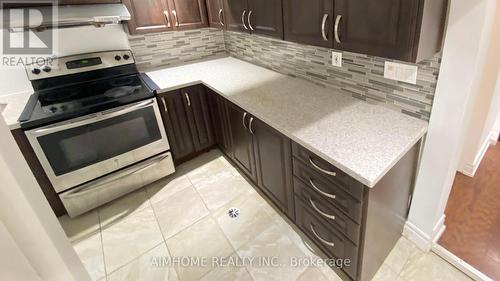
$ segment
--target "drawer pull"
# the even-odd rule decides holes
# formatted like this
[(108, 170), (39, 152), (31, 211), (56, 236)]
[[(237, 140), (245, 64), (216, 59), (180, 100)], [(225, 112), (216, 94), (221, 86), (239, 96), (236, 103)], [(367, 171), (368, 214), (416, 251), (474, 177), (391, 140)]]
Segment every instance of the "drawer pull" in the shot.
[(336, 172), (329, 171), (324, 169), (320, 167), (315, 163), (314, 162), (312, 158), (310, 157), (309, 156), (309, 161), (312, 166), (318, 170), (324, 173), (335, 177), (337, 175)]
[(330, 242), (320, 237), (315, 230), (313, 225), (311, 223), (310, 228), (311, 230), (316, 237), (318, 239), (323, 243), (331, 247), (333, 247), (336, 245), (332, 242)]
[(337, 218), (333, 215), (330, 215), (320, 210), (315, 204), (312, 199), (309, 199), (309, 201), (314, 210), (320, 214), (321, 215), (329, 219), (334, 220)]
[(309, 177), (309, 182), (310, 184), (316, 191), (325, 196), (332, 199), (336, 199), (336, 195), (325, 192), (320, 189), (314, 184), (313, 180)]

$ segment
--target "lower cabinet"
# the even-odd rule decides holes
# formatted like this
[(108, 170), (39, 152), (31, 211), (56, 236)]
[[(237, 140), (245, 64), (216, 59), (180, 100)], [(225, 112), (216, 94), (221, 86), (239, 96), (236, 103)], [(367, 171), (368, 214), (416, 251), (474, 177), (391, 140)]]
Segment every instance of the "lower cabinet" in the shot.
[(163, 113), (175, 160), (184, 159), (190, 155), (215, 143), (253, 182), (269, 199), (299, 227), (306, 236), (322, 250), (327, 257), (343, 263), (344, 267), (332, 267), (343, 280), (371, 280), (401, 236), (409, 208), (408, 203), (412, 190), (419, 150), (419, 144), (415, 145), (373, 188), (368, 188), (324, 159), (279, 132), (243, 109), (203, 86), (196, 86), (160, 95), (159, 99), (164, 101), (165, 109)]
[(177, 164), (181, 163), (191, 158), (215, 145), (215, 137), (213, 127), (212, 117), (208, 106), (206, 89), (201, 85), (194, 86), (161, 94), (158, 97), (161, 111), (166, 131), (168, 136), (174, 162)]
[(232, 159), (245, 174), (254, 181), (257, 179), (255, 158), (253, 146), (253, 137), (249, 127), (254, 122), (254, 118), (252, 117), (246, 112), (234, 104), (229, 103), (227, 104), (228, 110), (228, 118), (231, 135), (232, 151)]
[(258, 185), (266, 195), (271, 198), (273, 202), (291, 218), (294, 218), (294, 207), (293, 192), (292, 171), (291, 140), (287, 137), (256, 118), (249, 126), (249, 129), (253, 135), (254, 151), (256, 163), (257, 181)]

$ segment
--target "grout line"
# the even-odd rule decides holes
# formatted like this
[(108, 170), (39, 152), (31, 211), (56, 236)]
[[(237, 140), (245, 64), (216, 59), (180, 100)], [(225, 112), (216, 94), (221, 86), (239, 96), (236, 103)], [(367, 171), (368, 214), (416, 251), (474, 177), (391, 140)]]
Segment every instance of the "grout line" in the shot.
[(148, 249), (143, 253), (126, 263), (116, 268), (116, 269), (109, 273), (109, 275), (110, 275), (127, 266), (136, 261), (146, 254), (150, 252), (165, 242), (161, 242)]
[(99, 232), (101, 243), (101, 247), (103, 260), (104, 270), (104, 277), (106, 281), (108, 278), (107, 268), (105, 254), (104, 249), (104, 245), (102, 229), (101, 222), (100, 208), (97, 210), (96, 210), (98, 218), (99, 224)]

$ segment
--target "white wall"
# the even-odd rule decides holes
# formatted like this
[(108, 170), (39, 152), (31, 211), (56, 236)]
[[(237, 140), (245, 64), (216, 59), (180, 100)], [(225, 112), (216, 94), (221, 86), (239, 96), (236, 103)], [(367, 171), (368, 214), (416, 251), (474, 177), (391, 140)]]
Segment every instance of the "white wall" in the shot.
[(464, 174), (470, 176), (474, 175), (483, 157), (491, 142), (490, 139), (494, 124), (500, 110), (500, 98), (495, 91), (499, 72), (500, 62), (500, 5), (498, 5), (495, 19), (490, 32), (491, 36), (485, 36), (484, 45), (480, 53), (485, 53), (484, 62), (475, 74), (473, 85), (472, 94), (475, 98), (471, 102), (473, 105), (467, 113), (467, 128), (463, 140), (463, 145), (459, 169)]
[[(96, 52), (110, 50), (121, 50), (130, 48), (127, 35), (122, 24), (108, 25), (101, 28), (97, 28), (92, 26), (68, 28), (43, 31), (46, 32), (55, 32), (58, 40), (55, 56), (65, 56), (83, 53)], [(27, 78), (24, 69), (8, 69), (0, 67), (0, 96), (5, 95), (14, 94), (22, 92), (32, 91), (31, 83)], [(0, 40), (4, 37), (0, 33)], [(2, 33), (8, 31), (1, 30)]]
[[(0, 219), (22, 253), (41, 280), (66, 281), (86, 281), (91, 279), (74, 251), (56, 217), (50, 207), (14, 140), (4, 120), (0, 117), (0, 177), (1, 181), (0, 196)], [(18, 263), (19, 268), (27, 266)]]
[(469, 110), (475, 74), (482, 65), (484, 58), (487, 38), (494, 19), (496, 0), (451, 0), (450, 5), (446, 35), (443, 52), (442, 64), (429, 126), (429, 131), (424, 149), (407, 226), (404, 233), (424, 249), (429, 249), (432, 240), (442, 228), (444, 211), (458, 164), (459, 156), (464, 129), (465, 112)]

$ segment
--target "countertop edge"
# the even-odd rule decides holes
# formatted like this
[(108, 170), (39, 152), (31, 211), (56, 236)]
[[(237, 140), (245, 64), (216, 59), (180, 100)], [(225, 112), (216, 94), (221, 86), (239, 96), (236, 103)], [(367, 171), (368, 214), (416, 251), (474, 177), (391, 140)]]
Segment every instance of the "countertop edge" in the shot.
[[(157, 94), (162, 94), (168, 92), (195, 85), (202, 84), (210, 89), (248, 112), (276, 130), (282, 133), (295, 142), (319, 156), (331, 164), (335, 166), (367, 187), (371, 188), (375, 187), (378, 182), (405, 156), (407, 152), (423, 138), (427, 131), (428, 127), (423, 128), (417, 137), (402, 150), (398, 157), (396, 157), (378, 177), (374, 179), (368, 179), (362, 176), (348, 168), (334, 159), (325, 155), (317, 149), (299, 139), (289, 132), (277, 126), (271, 121), (266, 118), (264, 118), (258, 114), (254, 114), (251, 110), (247, 110), (246, 106), (242, 105), (233, 99), (202, 80), (195, 80), (161, 89), (157, 91)], [(162, 69), (157, 69), (157, 71)]]

